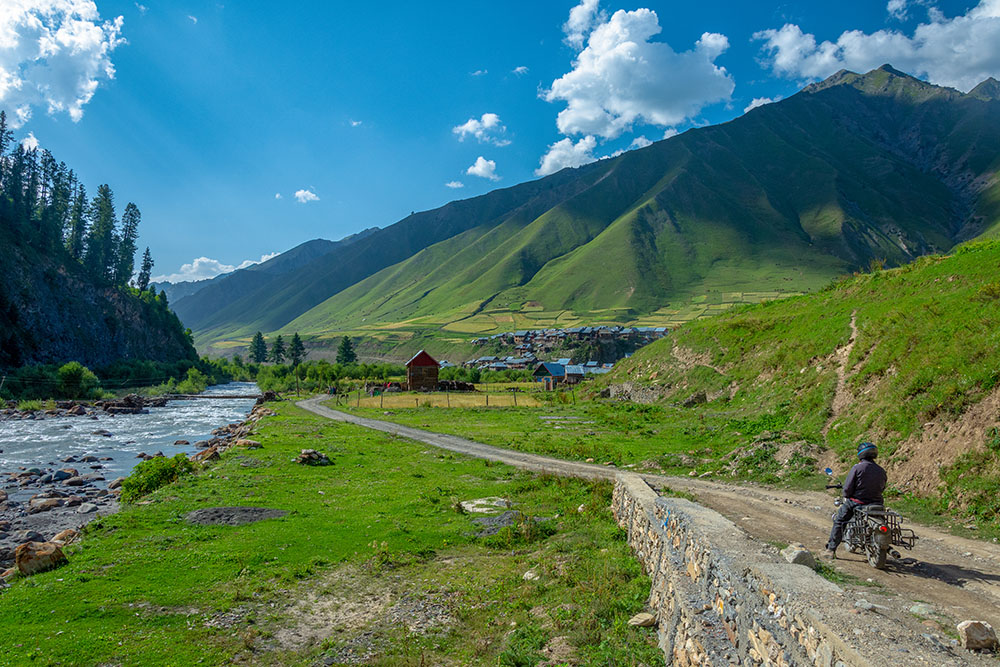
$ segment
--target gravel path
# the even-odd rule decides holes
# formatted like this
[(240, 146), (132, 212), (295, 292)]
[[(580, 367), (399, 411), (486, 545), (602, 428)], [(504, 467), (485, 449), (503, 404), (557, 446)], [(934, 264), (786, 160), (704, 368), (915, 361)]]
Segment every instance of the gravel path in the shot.
[[(893, 610), (897, 620), (919, 635), (921, 620), (908, 611), (917, 601), (929, 604), (935, 612), (923, 622), (922, 632), (934, 632), (938, 624), (953, 627), (955, 622), (967, 619), (985, 620), (1000, 629), (1000, 544), (962, 538), (939, 530), (907, 521), (905, 525), (915, 528), (920, 539), (912, 552), (903, 551), (904, 563), (891, 560), (886, 570), (871, 569), (862, 556), (848, 554), (842, 547), (836, 565), (837, 569), (874, 584), (875, 588), (863, 594)], [(641, 475), (655, 489), (668, 488), (695, 494), (700, 503), (724, 515), (754, 537), (766, 542), (802, 542), (816, 554), (822, 551), (829, 531), (834, 496), (818, 492), (794, 491), (756, 486), (744, 486), (691, 478)], [(330, 409), (320, 404), (327, 398), (322, 396), (297, 403), (300, 407), (324, 417), (411, 439), (451, 451), (508, 464), (529, 471), (590, 479), (615, 479), (617, 468), (563, 460), (495, 447), (451, 435), (441, 434), (379, 420), (369, 419)]]

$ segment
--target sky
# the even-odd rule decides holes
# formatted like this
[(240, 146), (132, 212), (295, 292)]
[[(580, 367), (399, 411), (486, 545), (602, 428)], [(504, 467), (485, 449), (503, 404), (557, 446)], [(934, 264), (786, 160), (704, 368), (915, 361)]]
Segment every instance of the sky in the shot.
[(777, 101), (839, 70), (867, 71), (887, 62), (922, 79), (966, 91), (988, 76), (1000, 77), (1000, 0), (842, 0), (838, 2), (587, 0), (488, 3), (299, 1), (295, 3), (91, 0), (0, 0), (0, 109), (7, 111), (19, 140), (47, 149), (77, 172), (92, 195), (100, 183), (110, 183), (120, 212), (130, 200), (142, 210), (139, 247), (150, 246), (158, 279), (203, 279), (267, 258), (313, 238), (338, 239), (371, 226), (388, 226), (408, 215), (634, 149), (692, 128), (731, 120), (755, 106)]

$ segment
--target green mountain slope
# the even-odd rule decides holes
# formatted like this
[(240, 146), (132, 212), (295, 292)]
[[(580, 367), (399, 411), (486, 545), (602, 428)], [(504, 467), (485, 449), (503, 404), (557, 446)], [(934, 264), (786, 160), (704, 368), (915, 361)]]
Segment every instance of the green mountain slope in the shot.
[[(747, 446), (738, 453), (780, 467), (788, 462), (770, 460), (777, 451), (815, 456), (826, 446), (840, 454), (844, 465), (828, 458), (825, 463), (843, 469), (859, 440), (875, 441), (890, 464), (890, 481), (897, 490), (922, 494), (940, 492), (946, 501), (969, 507), (995, 526), (1000, 513), (1000, 420), (996, 408), (1000, 401), (1000, 239), (961, 244), (951, 256), (929, 255), (899, 268), (858, 275), (832, 285), (818, 293), (748, 307), (685, 325), (667, 339), (646, 346), (600, 381), (613, 395), (692, 406), (686, 409), (701, 414), (705, 446), (716, 440), (741, 437)], [(739, 463), (732, 458), (716, 461), (713, 468), (722, 474)]]
[(694, 315), (737, 303), (816, 289), (838, 275), (877, 260), (893, 266), (1000, 228), (1000, 109), (995, 82), (985, 82), (967, 95), (925, 83), (885, 66), (864, 75), (842, 72), (783, 101), (760, 107), (727, 124), (697, 129), (620, 156), (412, 216), (342, 251), (330, 253), (265, 290), (248, 295), (200, 321), (190, 321), (202, 343), (250, 335), (255, 330), (300, 331), (320, 338), (333, 332), (434, 328), (463, 333), (486, 333), (517, 328), (528, 311), (542, 311), (541, 324), (581, 321), (671, 321), (689, 318), (682, 311), (693, 302), (705, 304)]
[(501, 225), (480, 236), (447, 240), (346, 290), (290, 323), (286, 328), (312, 332), (423, 317), (440, 320), (475, 313), (479, 307), (516, 309), (524, 302), (540, 303), (544, 310), (568, 309), (580, 313), (617, 309), (627, 320), (705, 293), (814, 289), (834, 276), (877, 259), (898, 265), (928, 252), (946, 250), (997, 221), (996, 186), (986, 187), (1000, 166), (1000, 107), (985, 84), (969, 95), (930, 85), (885, 67), (863, 76), (844, 72), (785, 101), (757, 109), (727, 124), (696, 130), (592, 167), (602, 173), (594, 184), (525, 225)]

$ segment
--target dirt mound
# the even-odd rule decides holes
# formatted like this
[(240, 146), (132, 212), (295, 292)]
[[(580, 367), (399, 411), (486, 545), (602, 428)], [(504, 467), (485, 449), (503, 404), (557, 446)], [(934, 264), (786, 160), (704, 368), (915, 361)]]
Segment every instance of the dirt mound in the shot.
[(282, 510), (257, 507), (216, 507), (196, 510), (186, 514), (185, 521), (198, 525), (218, 525), (239, 526), (267, 519), (282, 517), (288, 513)]

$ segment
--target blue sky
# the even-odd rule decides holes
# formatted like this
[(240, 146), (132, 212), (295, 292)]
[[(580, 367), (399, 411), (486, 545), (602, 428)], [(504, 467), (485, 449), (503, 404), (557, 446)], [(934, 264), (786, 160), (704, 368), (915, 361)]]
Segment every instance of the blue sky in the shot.
[[(966, 90), (989, 74), (1000, 78), (1000, 2), (846, 1), (835, 3), (741, 2), (682, 3), (629, 0), (482, 3), (208, 2), (91, 0), (4, 0), (0, 12), (0, 107), (21, 121), (17, 137), (32, 137), (79, 173), (92, 194), (103, 181), (112, 184), (120, 211), (131, 200), (143, 211), (140, 247), (151, 246), (158, 275), (207, 276), (315, 238), (337, 239), (366, 227), (389, 225), (410, 213), (507, 186), (647, 143), (689, 128), (733, 119), (752, 103), (778, 99), (843, 67), (863, 71), (887, 62), (934, 82)], [(31, 49), (41, 36), (64, 35), (74, 35), (43, 56)]]

